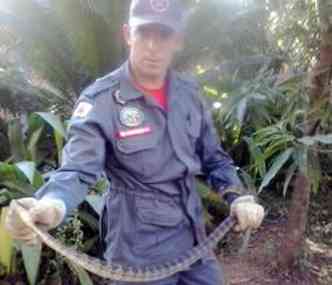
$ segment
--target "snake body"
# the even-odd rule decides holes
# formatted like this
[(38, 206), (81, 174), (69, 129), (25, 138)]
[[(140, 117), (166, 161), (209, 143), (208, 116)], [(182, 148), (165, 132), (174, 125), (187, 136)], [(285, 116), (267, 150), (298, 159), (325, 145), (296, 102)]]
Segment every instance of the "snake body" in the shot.
[(217, 245), (218, 241), (222, 239), (229, 230), (234, 226), (236, 222), (235, 218), (230, 216), (226, 218), (224, 222), (219, 225), (208, 237), (199, 244), (186, 252), (175, 260), (171, 260), (162, 264), (143, 267), (126, 266), (115, 263), (107, 263), (97, 258), (91, 257), (84, 253), (80, 253), (76, 249), (68, 247), (64, 245), (34, 223), (31, 219), (29, 213), (17, 200), (13, 200), (14, 206), (23, 222), (36, 234), (42, 242), (74, 263), (95, 274), (104, 278), (116, 281), (137, 282), (145, 282), (163, 279), (172, 275), (180, 271), (186, 270), (194, 263), (208, 253), (209, 250)]

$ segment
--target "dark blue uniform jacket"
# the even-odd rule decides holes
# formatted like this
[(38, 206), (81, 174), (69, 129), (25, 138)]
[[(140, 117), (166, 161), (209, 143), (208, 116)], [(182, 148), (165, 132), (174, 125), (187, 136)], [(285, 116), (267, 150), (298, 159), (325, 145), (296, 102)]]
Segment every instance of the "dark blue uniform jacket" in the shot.
[(168, 108), (167, 113), (150, 97), (144, 95), (134, 88), (129, 79), (128, 62), (117, 70), (104, 77), (97, 80), (81, 94), (69, 127), (68, 141), (64, 149), (62, 165), (46, 184), (36, 193), (38, 198), (45, 196), (64, 200), (68, 213), (79, 205), (85, 198), (89, 186), (95, 183), (103, 171), (110, 180), (110, 189), (107, 193), (101, 219), (101, 235), (106, 245), (105, 258), (113, 261), (146, 265), (175, 257), (204, 238), (205, 234), (204, 227), (202, 203), (196, 188), (195, 175), (203, 175), (212, 188), (222, 195), (232, 186), (242, 186), (231, 158), (221, 147), (208, 109), (200, 97), (200, 88), (196, 82), (174, 71), (168, 73)]

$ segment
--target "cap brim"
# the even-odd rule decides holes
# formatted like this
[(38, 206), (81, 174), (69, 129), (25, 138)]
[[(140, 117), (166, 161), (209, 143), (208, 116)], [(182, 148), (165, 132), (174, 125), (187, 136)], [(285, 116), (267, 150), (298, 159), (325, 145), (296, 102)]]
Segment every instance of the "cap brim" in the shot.
[(162, 25), (174, 31), (174, 32), (178, 32), (181, 31), (181, 28), (179, 24), (172, 24), (172, 21), (155, 17), (146, 17), (142, 18), (138, 17), (130, 17), (129, 21), (129, 25), (134, 27), (137, 26), (152, 24), (157, 24)]

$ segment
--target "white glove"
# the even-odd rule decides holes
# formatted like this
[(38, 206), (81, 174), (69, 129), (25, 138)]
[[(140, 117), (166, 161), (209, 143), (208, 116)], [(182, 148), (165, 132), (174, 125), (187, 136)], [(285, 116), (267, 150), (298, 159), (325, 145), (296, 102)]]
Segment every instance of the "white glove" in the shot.
[(254, 197), (250, 195), (246, 195), (238, 198), (234, 200), (230, 207), (230, 215), (237, 217), (238, 224), (234, 228), (235, 231), (243, 231), (247, 229), (253, 229), (258, 228), (261, 224), (263, 220), (264, 216), (264, 208), (260, 204), (256, 203)]
[[(22, 206), (29, 210), (31, 217), (32, 221), (36, 224), (40, 224), (44, 229), (48, 230), (57, 226), (61, 223), (64, 218), (66, 210), (65, 205), (63, 201), (58, 199), (44, 198), (40, 200), (36, 200), (35, 198), (23, 198), (18, 200)], [(15, 206), (11, 203), (9, 207), (8, 213), (5, 220), (5, 227), (14, 239), (22, 240), (29, 245), (35, 245), (38, 241), (36, 234), (29, 228), (23, 223), (16, 211)]]

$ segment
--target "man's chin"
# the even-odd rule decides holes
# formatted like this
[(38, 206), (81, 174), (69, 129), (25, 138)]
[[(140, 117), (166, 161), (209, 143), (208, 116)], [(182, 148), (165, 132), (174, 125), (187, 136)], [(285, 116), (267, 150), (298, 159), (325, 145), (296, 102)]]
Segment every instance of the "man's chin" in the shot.
[(153, 79), (158, 79), (165, 76), (165, 72), (159, 69), (155, 69), (151, 68), (152, 69), (147, 69), (142, 72), (146, 77)]

